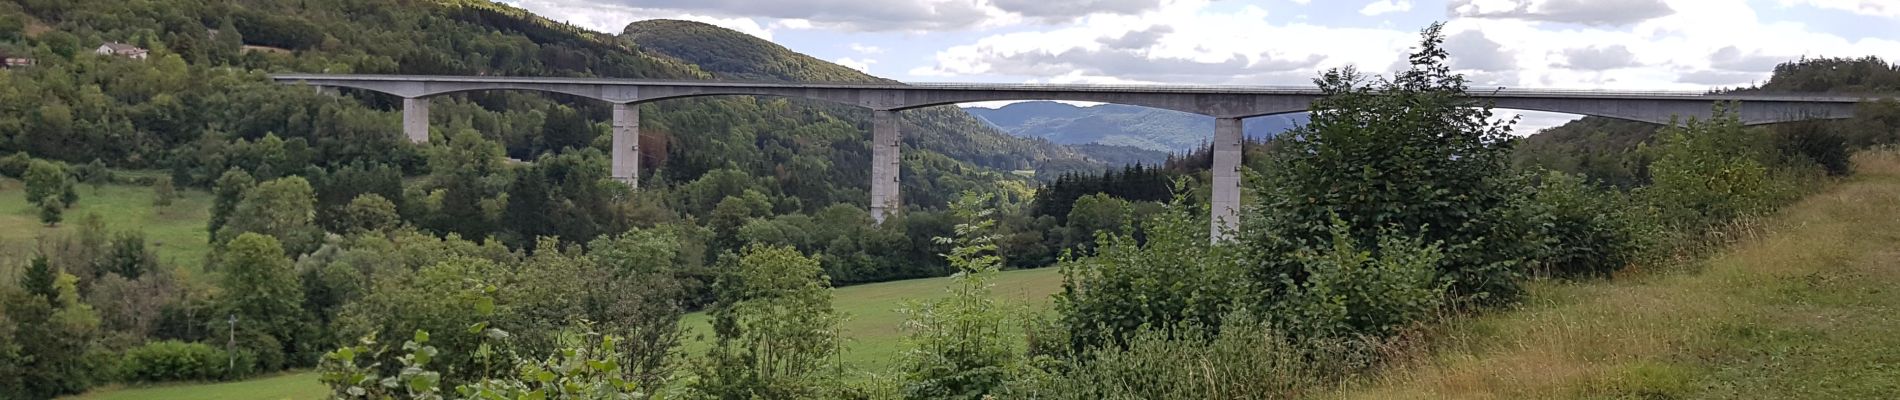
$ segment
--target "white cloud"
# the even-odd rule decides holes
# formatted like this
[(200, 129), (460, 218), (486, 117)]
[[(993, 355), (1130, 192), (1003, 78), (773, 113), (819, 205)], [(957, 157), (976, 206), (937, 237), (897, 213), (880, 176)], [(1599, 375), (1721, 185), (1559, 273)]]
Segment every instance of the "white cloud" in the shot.
[[(1303, 23), (1275, 24), (1267, 21), (1267, 10), (1247, 5), (1238, 10), (1212, 8), (1211, 0), (1174, 0), (1162, 8), (1137, 15), (1093, 15), (1070, 26), (1046, 30), (996, 34), (936, 52), (934, 64), (913, 69), (910, 74), (935, 77), (1005, 77), (1046, 82), (1109, 83), (1140, 82), (1291, 85), (1308, 84), (1321, 69), (1350, 65), (1387, 65), (1402, 56), (1399, 50), (1414, 40), (1415, 33), (1395, 30), (1327, 27)], [(1323, 40), (1290, 40), (1286, 38), (1327, 38)]]
[(1371, 16), (1375, 16), (1389, 13), (1410, 11), (1412, 7), (1410, 0), (1377, 0), (1361, 9), (1359, 12), (1364, 15)]
[(1900, 18), (1900, 1), (1892, 0), (1781, 0), (1782, 5), (1805, 5), (1822, 8), (1849, 11), (1857, 14)]
[(1515, 19), (1549, 22), (1561, 22), (1594, 25), (1626, 25), (1669, 15), (1675, 13), (1666, 0), (1450, 0), (1447, 4), (1448, 14), (1459, 17)]
[(855, 52), (863, 54), (881, 54), (885, 52), (884, 48), (872, 45), (867, 45), (860, 43), (852, 43), (847, 47)]
[(856, 59), (848, 57), (843, 57), (832, 61), (836, 64), (850, 68), (869, 74), (871, 73), (870, 68), (871, 65), (877, 63), (877, 60), (869, 59)]

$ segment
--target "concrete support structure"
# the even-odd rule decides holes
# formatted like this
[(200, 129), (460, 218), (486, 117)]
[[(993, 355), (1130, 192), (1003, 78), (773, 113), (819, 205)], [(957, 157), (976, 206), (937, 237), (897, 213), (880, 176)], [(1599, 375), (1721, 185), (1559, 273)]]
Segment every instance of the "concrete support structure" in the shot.
[(405, 135), (412, 143), (419, 144), (427, 143), (429, 139), (430, 100), (426, 98), (403, 98), (403, 130)]
[(874, 221), (881, 224), (886, 218), (899, 210), (901, 206), (899, 189), (900, 161), (900, 142), (901, 135), (897, 111), (877, 110), (873, 112), (872, 172), (870, 214)]
[[(1089, 85), (907, 84), (889, 83), (865, 84), (681, 81), (569, 78), (280, 74), (272, 76), (277, 82), (325, 87), (346, 87), (404, 97), (404, 134), (414, 143), (428, 142), (429, 96), (484, 90), (528, 90), (571, 95), (615, 103), (611, 176), (636, 184), (638, 175), (638, 104), (663, 100), (713, 95), (778, 96), (826, 101), (874, 110), (870, 215), (879, 222), (900, 209), (899, 176), (899, 122), (896, 111), (969, 102), (1023, 100), (1062, 100), (1112, 103), (1158, 108), (1217, 117), (1213, 167), (1212, 226), (1213, 240), (1225, 240), (1239, 225), (1242, 118), (1309, 111), (1313, 101), (1326, 94), (1313, 87), (1168, 86)], [(1673, 123), (1679, 117), (1708, 118), (1715, 103), (1740, 103), (1737, 118), (1745, 125), (1853, 117), (1857, 105), (1877, 98), (1736, 94), (1500, 89), (1468, 92), (1471, 97), (1491, 102), (1499, 108), (1589, 115), (1662, 124)]]
[(1241, 177), (1239, 170), (1242, 160), (1243, 120), (1239, 118), (1216, 118), (1216, 130), (1212, 147), (1212, 193), (1210, 201), (1211, 218), (1210, 237), (1216, 242), (1231, 239), (1233, 233), (1237, 232), (1239, 227), (1240, 187)]
[(637, 189), (639, 185), (640, 155), (639, 149), (640, 131), (640, 113), (638, 104), (615, 103), (612, 108), (612, 119), (611, 177)]

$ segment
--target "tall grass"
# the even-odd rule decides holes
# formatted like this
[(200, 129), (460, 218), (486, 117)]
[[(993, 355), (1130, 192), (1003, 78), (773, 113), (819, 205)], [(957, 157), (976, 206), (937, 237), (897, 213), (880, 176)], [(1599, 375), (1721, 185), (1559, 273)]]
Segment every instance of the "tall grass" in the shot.
[(1867, 151), (1853, 159), (1858, 176), (1772, 215), (1735, 221), (1715, 231), (1708, 257), (1685, 263), (1687, 268), (1644, 267), (1629, 271), (1616, 281), (1582, 284), (1534, 283), (1528, 300), (1517, 309), (1497, 314), (1456, 318), (1442, 325), (1431, 341), (1401, 359), (1384, 375), (1362, 380), (1335, 396), (1343, 398), (1558, 398), (1607, 397), (1876, 398), (1894, 395), (1900, 384), (1889, 365), (1900, 356), (1900, 339), (1891, 334), (1900, 324), (1892, 315), (1900, 300), (1890, 288), (1900, 285), (1900, 181), (1900, 151)]

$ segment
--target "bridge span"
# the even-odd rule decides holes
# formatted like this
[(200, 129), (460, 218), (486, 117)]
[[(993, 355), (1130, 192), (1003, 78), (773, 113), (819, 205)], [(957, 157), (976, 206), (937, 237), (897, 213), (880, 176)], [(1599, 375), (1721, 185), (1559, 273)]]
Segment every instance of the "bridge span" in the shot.
[[(1312, 102), (1323, 95), (1316, 87), (1129, 85), (971, 84), (960, 83), (876, 84), (642, 80), (590, 78), (280, 74), (271, 76), (277, 82), (331, 88), (352, 88), (403, 97), (403, 129), (406, 137), (417, 144), (428, 141), (429, 98), (438, 95), (487, 90), (527, 90), (571, 95), (613, 103), (611, 176), (637, 188), (639, 112), (637, 104), (679, 98), (723, 95), (771, 96), (810, 99), (873, 109), (870, 215), (878, 222), (900, 209), (898, 187), (900, 139), (898, 112), (910, 109), (970, 102), (1026, 100), (1062, 100), (1124, 104), (1172, 110), (1215, 117), (1212, 213), (1211, 231), (1217, 240), (1239, 226), (1242, 118), (1309, 111)], [(1500, 89), (1470, 91), (1472, 97), (1491, 102), (1497, 108), (1587, 115), (1662, 124), (1678, 118), (1709, 118), (1716, 103), (1739, 102), (1738, 116), (1745, 126), (1805, 120), (1850, 118), (1863, 98), (1671, 92)]]

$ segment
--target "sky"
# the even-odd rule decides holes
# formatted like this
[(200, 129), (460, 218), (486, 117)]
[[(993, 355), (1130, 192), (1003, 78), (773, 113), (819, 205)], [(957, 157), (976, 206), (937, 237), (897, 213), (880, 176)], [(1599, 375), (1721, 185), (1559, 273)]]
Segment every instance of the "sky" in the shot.
[[(603, 32), (619, 32), (630, 22), (659, 18), (693, 20), (726, 27), (773, 41), (797, 51), (886, 78), (909, 82), (1077, 83), (1147, 83), (1249, 85), (1307, 85), (1324, 70), (1351, 66), (1365, 73), (1386, 74), (1403, 66), (1406, 53), (1418, 42), (1418, 31), (1435, 22), (1445, 22), (1452, 67), (1469, 77), (1474, 87), (1646, 90), (1703, 90), (1751, 85), (1767, 79), (1778, 63), (1803, 57), (1880, 57), (1900, 60), (1900, 0), (661, 0), (500, 0), (554, 19)], [(1570, 115), (1523, 111), (1518, 132), (1531, 132), (1576, 118)]]

